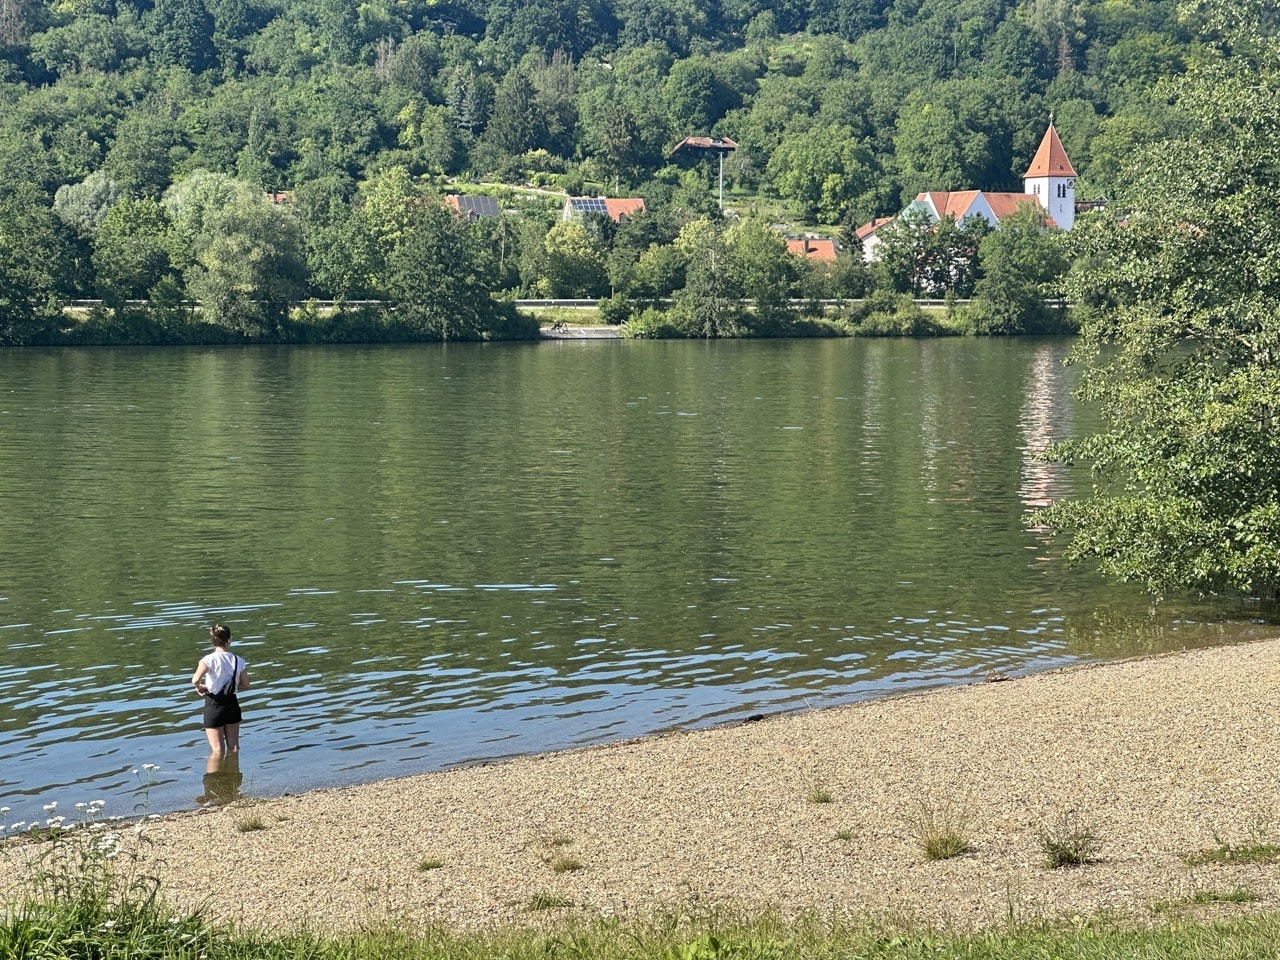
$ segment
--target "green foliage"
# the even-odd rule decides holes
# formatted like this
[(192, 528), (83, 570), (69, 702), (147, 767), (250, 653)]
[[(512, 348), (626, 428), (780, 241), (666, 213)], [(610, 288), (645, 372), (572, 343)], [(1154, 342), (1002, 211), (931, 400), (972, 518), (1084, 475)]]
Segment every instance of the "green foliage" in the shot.
[(1052, 457), (1091, 462), (1095, 484), (1091, 499), (1057, 502), (1031, 520), (1071, 534), (1066, 556), (1075, 561), (1092, 561), (1111, 576), (1143, 584), (1156, 597), (1171, 591), (1236, 591), (1272, 599), (1280, 586), (1280, 286), (1280, 211), (1271, 198), (1280, 156), (1280, 65), (1271, 20), (1254, 3), (1214, 0), (1203, 6), (1218, 33), (1205, 35), (1206, 45), (1219, 44), (1221, 56), (1166, 91), (1191, 136), (1161, 142), (1134, 159), (1132, 185), (1121, 199), (1125, 217), (1089, 218), (1071, 236), (1083, 258), (1071, 281), (1073, 295), (1090, 306), (1076, 358), (1086, 366), (1082, 396), (1100, 407), (1106, 424), (1099, 433), (1057, 446)]
[[(819, 0), (770, 6), (739, 0), (710, 5), (678, 0), (497, 0), (461, 5), (303, 0), (151, 0), (138, 5), (0, 0), (0, 191), (28, 183), (59, 214), (45, 275), (23, 285), (23, 339), (52, 336), (57, 295), (93, 294), (90, 263), (107, 298), (135, 297), (157, 275), (199, 299), (238, 336), (292, 335), (274, 299), (287, 293), (343, 301), (385, 294), (389, 258), (413, 203), (490, 178), (513, 186), (644, 196), (666, 233), (637, 244), (622, 233), (593, 235), (595, 264), (561, 262), (542, 245), (548, 224), (532, 215), (542, 233), (501, 238), (494, 286), (510, 294), (562, 287), (646, 298), (672, 297), (693, 283), (676, 313), (683, 330), (696, 335), (778, 332), (790, 321), (767, 307), (753, 314), (725, 308), (735, 288), (753, 282), (673, 247), (674, 234), (694, 220), (719, 218), (716, 163), (686, 164), (669, 149), (688, 134), (733, 136), (741, 145), (723, 164), (730, 206), (786, 230), (798, 222), (859, 223), (899, 211), (918, 189), (1014, 188), (1052, 109), (1079, 172), (1080, 196), (1117, 195), (1131, 180), (1125, 164), (1142, 145), (1191, 137), (1187, 117), (1145, 93), (1163, 77), (1212, 65), (1219, 52), (1190, 33), (1202, 11), (1179, 16), (1175, 1)], [(240, 223), (203, 237), (170, 208), (169, 269), (136, 248), (129, 267), (112, 264), (125, 238), (97, 235), (97, 223), (119, 199), (160, 198), (202, 171), (239, 182), (206, 205), (243, 204), (244, 192), (283, 191), (294, 197), (292, 226)], [(896, 290), (967, 296), (981, 265), (973, 251), (959, 259), (920, 249), (935, 269), (889, 269)], [(1005, 275), (975, 317), (975, 330), (1037, 330), (1030, 283), (1019, 288)], [(790, 279), (791, 293), (809, 297), (863, 295), (875, 277), (853, 268)], [(958, 240), (944, 224), (932, 243)]]
[(1065, 304), (1045, 302), (1060, 297), (1059, 282), (1067, 269), (1062, 234), (1048, 228), (1044, 210), (1029, 202), (1002, 220), (1001, 228), (983, 236), (977, 251), (984, 275), (975, 285), (969, 316), (975, 333), (996, 335), (1061, 332), (1065, 327)]

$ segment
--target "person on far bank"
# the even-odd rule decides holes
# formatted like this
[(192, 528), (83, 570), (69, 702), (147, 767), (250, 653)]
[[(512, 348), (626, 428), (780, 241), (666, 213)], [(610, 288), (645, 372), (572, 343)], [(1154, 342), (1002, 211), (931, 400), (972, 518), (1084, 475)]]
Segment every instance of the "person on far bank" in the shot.
[(231, 632), (229, 628), (221, 624), (215, 624), (209, 630), (215, 650), (201, 658), (190, 682), (204, 699), (203, 725), (209, 744), (212, 756), (223, 756), (239, 751), (239, 730), (242, 714), (236, 692), (249, 689), (250, 683), (246, 661), (230, 652)]

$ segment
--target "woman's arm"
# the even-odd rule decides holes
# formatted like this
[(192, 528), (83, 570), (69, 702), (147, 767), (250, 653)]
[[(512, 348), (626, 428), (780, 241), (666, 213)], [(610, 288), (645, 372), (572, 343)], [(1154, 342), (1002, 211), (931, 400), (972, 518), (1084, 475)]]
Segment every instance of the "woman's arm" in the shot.
[(203, 696), (207, 693), (207, 689), (204, 685), (203, 678), (207, 672), (208, 668), (207, 664), (201, 659), (192, 677), (191, 683), (198, 693)]
[(250, 677), (247, 668), (247, 663), (245, 663), (245, 667), (239, 674), (237, 688), (239, 690), (248, 690), (250, 687)]

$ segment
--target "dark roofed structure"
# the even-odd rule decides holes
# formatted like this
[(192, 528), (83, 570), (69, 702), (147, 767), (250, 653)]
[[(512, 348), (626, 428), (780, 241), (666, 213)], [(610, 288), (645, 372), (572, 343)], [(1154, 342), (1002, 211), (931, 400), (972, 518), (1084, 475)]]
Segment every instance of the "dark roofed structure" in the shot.
[(502, 214), (496, 198), (489, 196), (476, 196), (450, 195), (446, 197), (446, 202), (460, 214), (470, 221), (474, 221), (482, 217), (489, 217), (496, 218)]

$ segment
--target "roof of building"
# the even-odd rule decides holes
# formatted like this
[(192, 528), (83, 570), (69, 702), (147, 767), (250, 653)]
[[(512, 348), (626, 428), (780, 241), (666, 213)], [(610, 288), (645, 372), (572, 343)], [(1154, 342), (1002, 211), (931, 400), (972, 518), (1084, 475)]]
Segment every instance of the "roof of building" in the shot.
[(568, 197), (566, 201), (566, 214), (580, 214), (593, 213), (607, 216), (619, 223), (622, 218), (646, 211), (643, 198)]
[(671, 153), (675, 153), (685, 150), (725, 152), (736, 150), (738, 146), (736, 142), (726, 137), (706, 136), (691, 136), (683, 139), (672, 148)]
[(1035, 195), (1024, 193), (967, 190), (963, 191), (933, 191), (918, 194), (912, 206), (927, 206), (940, 219), (949, 217), (957, 223), (974, 214), (974, 209), (980, 200), (984, 200), (997, 221), (1002, 220), (1023, 205), (1030, 204), (1039, 206)]
[(897, 218), (892, 216), (878, 217), (856, 229), (856, 236), (860, 241), (864, 241), (883, 227), (893, 222)]
[(789, 251), (794, 254), (809, 259), (834, 262), (837, 258), (838, 245), (836, 240), (828, 238), (802, 237), (786, 237), (786, 243)]
[(1055, 128), (1051, 122), (1027, 171), (1023, 178), (1042, 177), (1076, 177), (1075, 172), (1056, 132)]
[(500, 217), (501, 211), (497, 199), (489, 196), (467, 196), (454, 194), (446, 196), (446, 202), (461, 214), (465, 214), (470, 219), (475, 219), (479, 217)]

